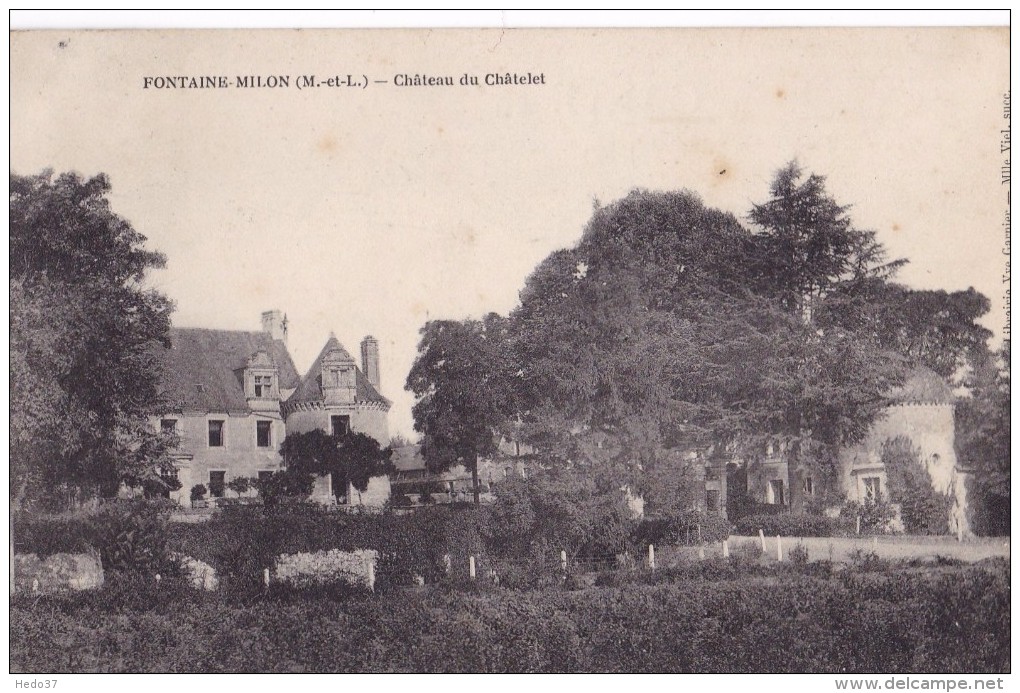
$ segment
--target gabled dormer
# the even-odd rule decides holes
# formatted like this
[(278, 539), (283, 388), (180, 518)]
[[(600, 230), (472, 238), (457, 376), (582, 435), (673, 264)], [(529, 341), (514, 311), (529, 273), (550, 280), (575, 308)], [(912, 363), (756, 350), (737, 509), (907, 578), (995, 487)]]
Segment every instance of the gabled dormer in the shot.
[(251, 410), (264, 411), (280, 411), (280, 394), (279, 369), (273, 359), (266, 350), (260, 349), (249, 358), (243, 371), (243, 384), (246, 400)]
[[(357, 382), (355, 360), (338, 344), (326, 353), (322, 359), (320, 380), (323, 396), (326, 404), (341, 404), (354, 403), (356, 399)], [(330, 339), (335, 342), (335, 336)]]

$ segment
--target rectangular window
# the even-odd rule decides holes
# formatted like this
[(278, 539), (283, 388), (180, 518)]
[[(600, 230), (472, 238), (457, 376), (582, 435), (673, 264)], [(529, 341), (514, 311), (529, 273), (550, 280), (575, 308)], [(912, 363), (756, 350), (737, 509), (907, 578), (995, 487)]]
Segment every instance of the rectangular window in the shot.
[(865, 499), (875, 502), (878, 502), (881, 498), (880, 477), (867, 477), (863, 479)]
[(224, 426), (225, 422), (222, 420), (210, 420), (208, 423), (208, 443), (209, 447), (224, 447)]
[(803, 490), (806, 495), (814, 495), (813, 479), (811, 476), (804, 477)]
[(348, 434), (350, 431), (350, 415), (331, 415), (331, 431), (333, 436), (342, 436)]
[(209, 471), (209, 492), (212, 497), (219, 498), (224, 497), (225, 483), (225, 471)]
[(254, 387), (255, 397), (262, 398), (268, 398), (272, 397), (272, 377), (256, 375), (254, 378)]
[(257, 446), (261, 448), (266, 448), (271, 447), (272, 443), (271, 438), (272, 421), (256, 421), (256, 429)]
[(164, 435), (172, 435), (176, 433), (177, 419), (161, 419), (160, 423), (160, 427), (161, 431)]

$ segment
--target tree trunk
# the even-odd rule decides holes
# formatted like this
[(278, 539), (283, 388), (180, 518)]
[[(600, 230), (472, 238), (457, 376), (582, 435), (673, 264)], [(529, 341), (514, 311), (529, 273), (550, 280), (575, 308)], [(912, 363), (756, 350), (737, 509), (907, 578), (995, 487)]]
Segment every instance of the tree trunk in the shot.
[(478, 465), (479, 459), (476, 454), (472, 468), (472, 483), (474, 503), (478, 507), (480, 504), (480, 494), (478, 474)]

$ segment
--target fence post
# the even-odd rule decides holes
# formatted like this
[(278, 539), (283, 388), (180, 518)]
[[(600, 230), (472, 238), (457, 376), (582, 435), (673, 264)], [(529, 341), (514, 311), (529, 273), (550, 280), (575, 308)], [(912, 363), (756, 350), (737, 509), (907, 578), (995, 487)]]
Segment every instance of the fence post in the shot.
[(759, 529), (760, 540), (762, 553), (765, 553), (767, 550), (763, 529)]
[(565, 573), (567, 570), (567, 555), (565, 550), (561, 550), (560, 555), (561, 570)]
[(861, 526), (861, 518), (859, 514), (856, 518), (856, 534), (860, 536)]
[(371, 558), (366, 558), (367, 566), (367, 578), (369, 589), (374, 592), (375, 574), (375, 561)]
[(449, 554), (444, 554), (444, 568), (447, 575), (449, 575), (452, 569), (452, 563), (451, 558)]
[(268, 588), (270, 583), (270, 572), (268, 568), (265, 568), (263, 572), (263, 582), (265, 587)]
[(783, 562), (782, 541), (781, 535), (777, 535), (777, 558), (778, 562)]
[(724, 558), (729, 558), (729, 553), (728, 540), (724, 539), (722, 542), (722, 554)]
[(472, 554), (469, 557), (469, 576), (472, 581), (476, 578), (476, 573), (475, 558)]
[(705, 560), (706, 556), (706, 555), (704, 547), (699, 548), (699, 559), (701, 560)]
[(648, 551), (648, 563), (649, 567), (653, 572), (656, 568), (655, 561), (655, 550), (653, 544), (649, 544)]

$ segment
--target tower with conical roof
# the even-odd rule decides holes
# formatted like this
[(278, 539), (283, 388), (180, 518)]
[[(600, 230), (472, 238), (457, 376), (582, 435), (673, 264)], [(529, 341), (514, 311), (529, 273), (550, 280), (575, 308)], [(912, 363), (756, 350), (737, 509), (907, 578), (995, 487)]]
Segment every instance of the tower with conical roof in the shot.
[[(376, 386), (332, 332), (319, 354), (292, 394), (281, 406), (288, 435), (318, 430), (334, 435), (341, 435), (348, 432), (362, 433), (371, 436), (383, 447), (389, 443), (388, 416), (391, 402), (380, 394)], [(360, 493), (350, 488), (335, 488), (330, 481), (318, 481), (312, 497), (318, 500), (326, 500), (332, 497), (345, 498), (347, 503), (362, 505), (381, 505), (389, 497), (389, 482), (384, 476), (373, 480), (366, 492)], [(372, 362), (363, 365), (378, 374), (378, 344), (373, 344), (370, 350)]]

